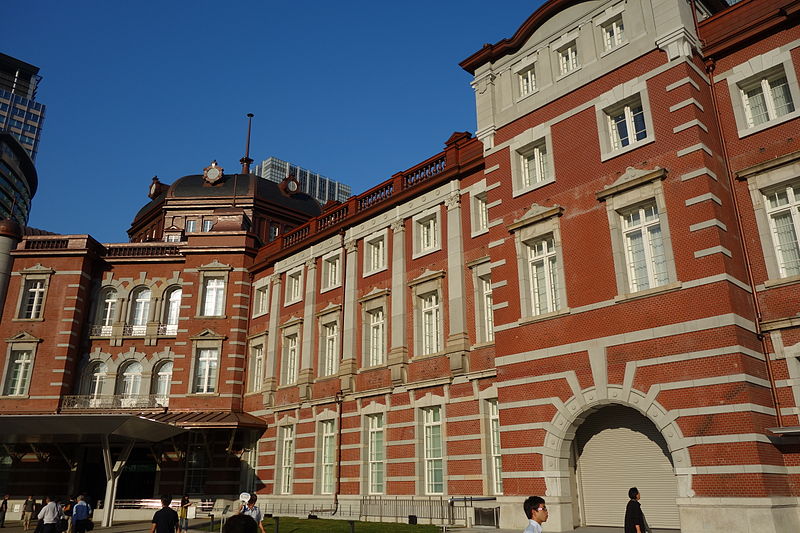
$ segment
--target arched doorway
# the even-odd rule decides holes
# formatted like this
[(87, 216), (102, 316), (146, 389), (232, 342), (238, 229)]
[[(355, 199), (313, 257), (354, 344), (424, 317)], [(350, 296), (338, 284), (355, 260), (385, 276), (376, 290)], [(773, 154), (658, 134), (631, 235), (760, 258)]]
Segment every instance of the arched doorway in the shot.
[(629, 487), (636, 486), (642, 495), (641, 504), (649, 525), (658, 528), (680, 528), (679, 517), (676, 501), (678, 494), (677, 482), (670, 454), (665, 440), (654, 424), (637, 410), (627, 407), (615, 405), (601, 408), (588, 416), (576, 431), (573, 448), (580, 517), (582, 525), (622, 527)]

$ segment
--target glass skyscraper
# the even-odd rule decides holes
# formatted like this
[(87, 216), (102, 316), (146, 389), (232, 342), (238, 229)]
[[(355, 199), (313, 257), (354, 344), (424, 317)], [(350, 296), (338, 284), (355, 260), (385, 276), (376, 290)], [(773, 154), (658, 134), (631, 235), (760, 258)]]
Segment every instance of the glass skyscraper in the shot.
[(0, 53), (0, 131), (8, 132), (16, 138), (34, 160), (37, 154), (41, 131), (45, 115), (45, 105), (35, 101), (37, 88), (41, 78), (38, 74), (39, 68), (4, 54)]
[(300, 184), (301, 190), (313, 197), (322, 205), (331, 200), (345, 202), (351, 195), (351, 187), (323, 176), (314, 172), (274, 157), (270, 157), (255, 166), (254, 174), (274, 182), (279, 183), (288, 177), (293, 176)]

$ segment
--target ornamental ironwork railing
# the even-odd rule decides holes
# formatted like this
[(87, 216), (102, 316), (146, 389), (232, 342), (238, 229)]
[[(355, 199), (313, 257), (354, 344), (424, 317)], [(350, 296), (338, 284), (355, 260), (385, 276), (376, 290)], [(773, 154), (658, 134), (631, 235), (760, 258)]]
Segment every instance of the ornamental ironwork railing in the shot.
[(69, 395), (63, 397), (62, 410), (78, 409), (82, 410), (89, 409), (122, 410), (135, 409), (155, 409), (167, 407), (169, 403), (169, 398), (165, 396), (153, 394), (149, 394), (132, 396), (118, 394), (120, 395)]

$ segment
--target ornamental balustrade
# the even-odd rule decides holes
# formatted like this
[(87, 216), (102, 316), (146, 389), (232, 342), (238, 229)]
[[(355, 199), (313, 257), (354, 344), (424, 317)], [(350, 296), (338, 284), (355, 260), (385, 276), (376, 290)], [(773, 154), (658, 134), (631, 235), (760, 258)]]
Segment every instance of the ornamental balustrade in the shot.
[(160, 409), (169, 405), (169, 398), (165, 396), (153, 394), (143, 395), (127, 395), (117, 394), (115, 395), (69, 395), (63, 396), (62, 410), (74, 410), (97, 409), (113, 410), (144, 409)]

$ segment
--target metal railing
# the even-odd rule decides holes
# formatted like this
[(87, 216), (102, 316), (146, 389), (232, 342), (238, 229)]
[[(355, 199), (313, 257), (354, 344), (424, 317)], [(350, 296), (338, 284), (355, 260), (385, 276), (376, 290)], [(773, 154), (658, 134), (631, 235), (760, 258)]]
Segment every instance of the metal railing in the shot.
[(143, 336), (146, 334), (146, 330), (147, 326), (145, 325), (138, 325), (124, 324), (122, 331), (123, 336)]
[(62, 409), (66, 410), (75, 409), (103, 409), (107, 410), (144, 409), (155, 409), (167, 407), (169, 403), (168, 397), (153, 394), (145, 395), (130, 396), (124, 395), (68, 395), (63, 397)]
[(467, 525), (467, 506), (456, 506), (443, 497), (426, 499), (391, 497), (387, 496), (365, 496), (361, 499), (359, 519), (376, 519), (380, 521), (407, 521), (409, 516), (416, 516), (420, 521), (437, 524), (458, 525)]
[(178, 327), (177, 324), (159, 324), (157, 331), (157, 335), (162, 335), (169, 336), (176, 335)]
[(106, 257), (146, 257), (169, 256), (181, 256), (183, 246), (171, 243), (119, 243), (115, 244), (106, 244)]
[(105, 337), (110, 337), (112, 333), (112, 326), (108, 325), (92, 325), (89, 332), (90, 336)]

